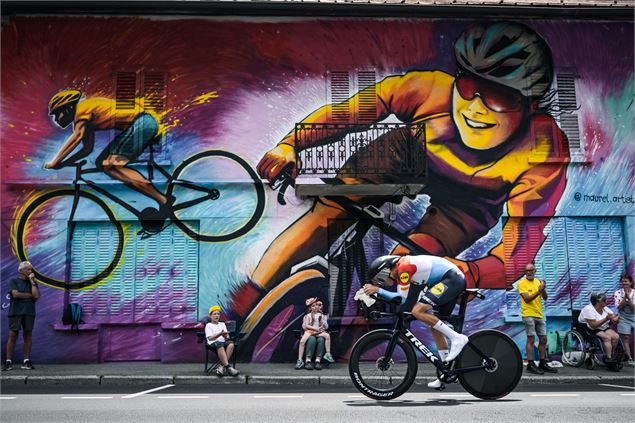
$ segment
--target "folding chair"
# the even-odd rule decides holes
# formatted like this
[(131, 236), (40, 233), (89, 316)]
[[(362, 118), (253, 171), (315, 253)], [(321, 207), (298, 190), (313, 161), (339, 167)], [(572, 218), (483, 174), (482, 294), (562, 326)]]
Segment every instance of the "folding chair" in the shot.
[[(217, 367), (221, 364), (215, 349), (210, 346), (207, 342), (204, 331), (196, 331), (197, 339), (197, 343), (202, 343), (205, 355), (204, 373), (209, 374), (215, 371)], [(224, 322), (230, 335), (229, 338), (234, 344), (234, 351), (231, 358), (233, 367), (236, 367), (236, 358), (240, 341), (244, 337), (245, 333), (236, 333), (236, 322), (232, 320)]]

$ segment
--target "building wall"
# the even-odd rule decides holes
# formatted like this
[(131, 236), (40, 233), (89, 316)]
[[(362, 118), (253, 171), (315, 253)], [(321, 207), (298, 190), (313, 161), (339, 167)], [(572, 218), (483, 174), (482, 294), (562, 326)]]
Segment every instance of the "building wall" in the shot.
[[(469, 305), (466, 332), (486, 327), (500, 328), (524, 344), (517, 292), (502, 289), (516, 281), (527, 261), (535, 260), (551, 296), (546, 305), (552, 351), (557, 351), (556, 340), (569, 326), (571, 309), (585, 305), (591, 290), (616, 290), (620, 272), (635, 269), (634, 215), (633, 22), (546, 20), (522, 21), (543, 37), (552, 53), (556, 75), (570, 75), (577, 99), (567, 111), (550, 111), (557, 124), (545, 138), (561, 140), (545, 151), (537, 147), (518, 155), (509, 142), (497, 149), (471, 149), (461, 144), (450, 118), (452, 76), (456, 69), (453, 46), (460, 33), (474, 23), (468, 20), (289, 18), (148, 19), (136, 17), (17, 17), (2, 26), (2, 293), (6, 293), (21, 257), (33, 262), (41, 285), (33, 358), (40, 362), (82, 362), (136, 360), (197, 361), (201, 353), (194, 336), (211, 305), (220, 304), (228, 317), (246, 318), (250, 333), (241, 358), (252, 361), (292, 360), (294, 336), (271, 337), (304, 312), (304, 298), (320, 295), (340, 332), (334, 346), (337, 357), (345, 357), (355, 338), (367, 329), (352, 298), (361, 281), (354, 270), (338, 280), (334, 265), (342, 273), (347, 262), (390, 253), (396, 244), (374, 229), (363, 240), (364, 250), (337, 262), (334, 249), (323, 259), (339, 230), (353, 223), (331, 208), (291, 194), (283, 207), (277, 200), (277, 193), (260, 183), (254, 172), (263, 156), (315, 110), (323, 110), (326, 120), (333, 118), (333, 107), (320, 108), (334, 100), (333, 73), (342, 71), (350, 83), (342, 100), (370, 84), (359, 82), (360, 71), (378, 83), (371, 98), (385, 94), (385, 77), (440, 70), (450, 82), (432, 93), (423, 91), (408, 101), (431, 104), (427, 115), (444, 110), (447, 145), (441, 142), (434, 119), (427, 121), (428, 152), (446, 164), (429, 169), (438, 179), (424, 194), (377, 203), (396, 228), (405, 232), (434, 233), (441, 245), (454, 245), (440, 253), (458, 259), (463, 269), (496, 252), (504, 264), (487, 276), (488, 265), (481, 265), (481, 278), (488, 281), (487, 299)], [(85, 176), (111, 197), (85, 186), (74, 217), (72, 240), (68, 241), (74, 169), (43, 170), (72, 132), (73, 125), (60, 129), (47, 113), (51, 96), (63, 89), (81, 90), (83, 101), (94, 98), (117, 100), (117, 110), (149, 111), (162, 126), (155, 158), (164, 169), (209, 190), (218, 189), (221, 197), (178, 211), (179, 223), (168, 225), (158, 234), (144, 237), (136, 211), (157, 207), (157, 203), (99, 172)], [(511, 206), (515, 195), (523, 196), (521, 169), (540, 168), (557, 175), (549, 186), (524, 200), (526, 207)], [(131, 122), (117, 117), (98, 125), (87, 166), (92, 166), (108, 143)], [(438, 210), (446, 215), (451, 204), (463, 231), (416, 228)], [(60, 320), (67, 301), (83, 303), (85, 323), (76, 337)], [(177, 204), (197, 195), (154, 171), (156, 187), (177, 196)], [(524, 129), (534, 141), (542, 139), (541, 126), (524, 116)], [(360, 104), (350, 101), (346, 122), (360, 123)], [(9, 298), (2, 294), (2, 327), (6, 329)], [(472, 183), (465, 176), (489, 160), (495, 171), (472, 172)], [(559, 127), (581, 144), (562, 143)], [(414, 323), (417, 334), (430, 341), (425, 329)], [(299, 271), (290, 267), (307, 259), (310, 264)], [(3, 355), (8, 331), (2, 330)], [(386, 122), (405, 121), (392, 114)], [(141, 164), (132, 167), (145, 174), (147, 169)], [(64, 290), (68, 269), (72, 283)], [(563, 82), (555, 101), (562, 101)], [(152, 210), (143, 211), (142, 218), (152, 217)], [(465, 190), (456, 192), (453, 179)]]

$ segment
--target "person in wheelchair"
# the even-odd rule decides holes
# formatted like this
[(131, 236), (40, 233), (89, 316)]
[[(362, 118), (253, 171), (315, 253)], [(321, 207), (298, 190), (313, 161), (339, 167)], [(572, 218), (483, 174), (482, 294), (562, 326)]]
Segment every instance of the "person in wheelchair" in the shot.
[(604, 347), (604, 358), (605, 362), (609, 363), (613, 361), (613, 353), (619, 341), (619, 336), (615, 331), (610, 328), (610, 323), (618, 323), (619, 317), (612, 313), (610, 309), (606, 307), (606, 294), (597, 292), (591, 295), (589, 304), (582, 309), (579, 316), (578, 321), (586, 325), (590, 333), (600, 338)]
[[(468, 341), (468, 337), (453, 330), (430, 311), (442, 315), (451, 315), (459, 295), (466, 289), (466, 282), (463, 274), (455, 264), (443, 258), (429, 255), (403, 256), (388, 255), (379, 257), (373, 261), (369, 268), (368, 275), (372, 282), (382, 286), (391, 286), (397, 283), (397, 292), (393, 293), (372, 283), (363, 285), (363, 292), (368, 295), (375, 295), (388, 300), (398, 297), (402, 297), (402, 303), (406, 300), (411, 284), (424, 285), (428, 288), (422, 292), (412, 310), (414, 317), (430, 326), (441, 360), (449, 362), (455, 359), (460, 353)], [(428, 387), (436, 389), (443, 383), (438, 379), (428, 384)], [(451, 347), (449, 351), (446, 337), (451, 340)]]

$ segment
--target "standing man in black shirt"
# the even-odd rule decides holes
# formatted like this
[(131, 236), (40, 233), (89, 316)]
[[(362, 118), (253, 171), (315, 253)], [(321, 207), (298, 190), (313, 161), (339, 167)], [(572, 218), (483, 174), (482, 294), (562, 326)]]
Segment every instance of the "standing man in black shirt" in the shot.
[(40, 292), (34, 276), (32, 265), (28, 261), (20, 262), (18, 269), (18, 277), (11, 280), (9, 284), (9, 290), (11, 297), (9, 311), (8, 315), (9, 319), (9, 336), (7, 346), (7, 355), (5, 363), (2, 370), (7, 371), (12, 369), (12, 361), (15, 344), (17, 340), (20, 328), (22, 328), (24, 345), (23, 350), (23, 362), (21, 369), (32, 370), (33, 366), (30, 360), (30, 354), (32, 343), (32, 333), (36, 314), (35, 309), (35, 302), (40, 296)]

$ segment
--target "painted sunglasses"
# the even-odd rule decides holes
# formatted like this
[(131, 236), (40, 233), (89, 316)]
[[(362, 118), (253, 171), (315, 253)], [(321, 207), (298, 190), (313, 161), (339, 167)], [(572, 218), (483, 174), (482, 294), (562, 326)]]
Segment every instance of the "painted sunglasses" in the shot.
[(529, 104), (529, 98), (524, 96), (518, 91), (505, 86), (465, 72), (458, 72), (457, 77), (455, 82), (458, 93), (464, 99), (470, 101), (479, 96), (486, 107), (495, 112), (502, 113), (521, 111)]

